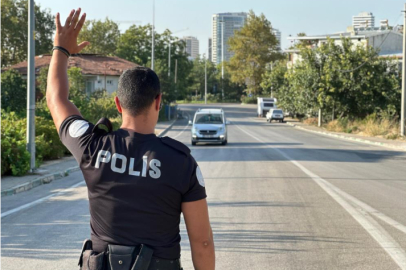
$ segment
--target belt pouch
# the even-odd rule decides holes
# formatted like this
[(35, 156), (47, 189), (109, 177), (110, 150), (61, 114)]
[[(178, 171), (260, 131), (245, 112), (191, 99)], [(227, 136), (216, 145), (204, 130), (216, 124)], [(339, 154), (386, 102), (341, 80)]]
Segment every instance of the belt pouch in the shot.
[(104, 270), (104, 257), (105, 253), (103, 251), (102, 253), (96, 254), (94, 253), (90, 255), (88, 263), (88, 269), (91, 270)]
[(83, 265), (86, 266), (91, 253), (92, 253), (92, 241), (88, 239), (86, 239), (83, 244), (78, 264), (81, 270), (84, 269), (88, 268), (87, 267), (83, 267)]
[(140, 251), (133, 266), (131, 270), (148, 270), (151, 260), (153, 254), (153, 250), (147, 246), (142, 244), (141, 245)]
[(135, 247), (124, 246), (116, 245), (108, 245), (109, 261), (110, 270), (130, 270), (132, 263), (134, 260), (134, 255)]

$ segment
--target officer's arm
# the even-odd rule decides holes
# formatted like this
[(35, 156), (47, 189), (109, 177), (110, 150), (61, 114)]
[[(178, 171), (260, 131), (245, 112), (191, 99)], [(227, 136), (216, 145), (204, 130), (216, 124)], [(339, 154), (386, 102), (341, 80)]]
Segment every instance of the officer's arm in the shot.
[[(48, 108), (49, 108), (58, 132), (61, 124), (66, 118), (72, 115), (80, 115), (79, 111), (75, 105), (69, 101), (69, 86), (67, 72), (68, 58), (62, 51), (55, 50), (53, 54), (49, 68), (46, 97)], [(89, 44), (87, 41), (77, 45), (77, 36), (85, 21), (86, 14), (83, 14), (79, 21), (80, 9), (77, 10), (72, 10), (63, 27), (60, 22), (59, 12), (56, 16), (56, 33), (54, 43), (55, 46), (59, 46), (65, 48), (71, 54), (79, 53), (83, 48)]]
[(208, 212), (208, 208), (206, 199), (195, 201), (182, 203), (182, 210), (187, 229), (191, 247), (193, 264), (195, 269), (200, 270), (215, 270), (215, 254), (212, 230), (210, 225)]

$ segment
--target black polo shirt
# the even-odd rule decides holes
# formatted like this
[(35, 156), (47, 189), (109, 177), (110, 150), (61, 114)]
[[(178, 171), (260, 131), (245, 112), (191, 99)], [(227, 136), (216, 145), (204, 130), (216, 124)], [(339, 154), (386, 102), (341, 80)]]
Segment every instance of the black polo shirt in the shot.
[(88, 189), (89, 204), (91, 219), (91, 237), (93, 244), (93, 249), (97, 252), (105, 251), (108, 244), (130, 245), (146, 244), (154, 249), (154, 256), (166, 259), (176, 259), (180, 257), (180, 240), (179, 227), (182, 202), (188, 202), (200, 200), (206, 198), (204, 181), (197, 163), (191, 155), (188, 147), (181, 143), (168, 137), (159, 138), (152, 134), (145, 135), (122, 129), (112, 132), (106, 132), (79, 116), (69, 116), (62, 124), (59, 131), (60, 139), (77, 160), (83, 173)]

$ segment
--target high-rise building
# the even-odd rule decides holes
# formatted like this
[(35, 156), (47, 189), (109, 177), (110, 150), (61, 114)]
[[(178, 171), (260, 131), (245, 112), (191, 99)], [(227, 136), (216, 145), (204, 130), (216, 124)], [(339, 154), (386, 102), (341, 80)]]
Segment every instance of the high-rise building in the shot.
[(209, 58), (211, 62), (212, 56), (212, 38), (209, 38), (208, 41), (208, 60)]
[(243, 27), (246, 21), (247, 17), (247, 13), (243, 12), (238, 13), (221, 13), (213, 14), (212, 17), (212, 62), (217, 64), (221, 63), (222, 59), (222, 45), (223, 43), (224, 57), (224, 61), (229, 61), (233, 54), (229, 49), (228, 40), (230, 37), (234, 36), (234, 31), (238, 30)]
[(278, 41), (278, 47), (277, 45), (278, 50), (281, 50), (281, 33), (278, 29), (272, 28), (272, 32), (276, 37)]
[(183, 39), (185, 42), (186, 43), (185, 52), (189, 55), (190, 59), (194, 59), (198, 57), (199, 55), (199, 42), (197, 38), (196, 37), (188, 36), (187, 37), (183, 37)]
[(375, 27), (375, 18), (371, 12), (361, 12), (363, 13), (359, 13), (357, 16), (353, 16), (352, 23), (352, 27), (353, 25), (354, 29), (360, 28)]

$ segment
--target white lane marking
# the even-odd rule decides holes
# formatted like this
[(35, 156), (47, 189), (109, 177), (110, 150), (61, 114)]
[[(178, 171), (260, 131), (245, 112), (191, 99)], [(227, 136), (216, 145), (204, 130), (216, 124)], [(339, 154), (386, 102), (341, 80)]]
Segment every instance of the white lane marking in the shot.
[[(280, 150), (271, 146), (268, 146), (279, 153), (289, 161), (295, 165), (311, 178), (328, 194), (338, 203), (362, 226), (391, 257), (402, 270), (406, 270), (406, 253), (398, 243), (398, 242), (389, 235), (386, 230), (367, 214), (372, 208), (364, 209), (362, 204), (356, 204), (363, 209), (357, 209), (345, 200), (343, 194), (347, 194), (332, 184), (310, 171), (302, 165)], [(239, 129), (256, 140), (265, 144), (265, 142), (236, 125)], [(351, 195), (345, 196), (348, 200)], [(375, 208), (375, 212), (379, 212)]]
[[(177, 136), (171, 137), (174, 139), (181, 135), (188, 127), (189, 125), (189, 121), (187, 124), (181, 132), (176, 135)], [(189, 120), (189, 116), (187, 116), (188, 122)]]
[(73, 185), (66, 189), (57, 193), (52, 194), (36, 200), (32, 202), (28, 203), (18, 207), (5, 212), (1, 213), (1, 218), (3, 218), (7, 216), (18, 212), (28, 208), (32, 207), (45, 201), (48, 200), (53, 197), (62, 195), (68, 192), (73, 190), (75, 188), (84, 184), (86, 183), (83, 181), (82, 181), (78, 183)]

